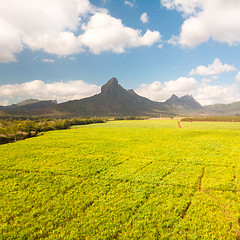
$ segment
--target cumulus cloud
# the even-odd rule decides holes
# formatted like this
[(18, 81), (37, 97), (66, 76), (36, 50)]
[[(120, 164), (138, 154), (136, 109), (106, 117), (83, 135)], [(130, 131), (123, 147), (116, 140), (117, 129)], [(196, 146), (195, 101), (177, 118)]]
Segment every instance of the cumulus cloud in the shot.
[(193, 94), (195, 90), (198, 85), (198, 83), (194, 78), (190, 77), (190, 78), (185, 77), (181, 77), (176, 80), (167, 81), (163, 83), (156, 81), (150, 84), (143, 84), (135, 91), (140, 95), (146, 97), (152, 100), (159, 101), (164, 101), (168, 99), (173, 94), (180, 96), (188, 94)]
[[(160, 33), (148, 31), (144, 36), (141, 36), (141, 31), (126, 27), (121, 22), (121, 20), (111, 17), (106, 9), (98, 8), (91, 4), (89, 0), (20, 0), (10, 0), (6, 1), (2, 1), (0, 11), (0, 62), (12, 62), (16, 61), (16, 54), (20, 53), (25, 48), (29, 48), (34, 51), (38, 50), (42, 50), (48, 53), (60, 56), (65, 56), (80, 53), (87, 50), (89, 46), (91, 51), (96, 48), (100, 49), (100, 52), (106, 50), (116, 52), (123, 52), (125, 47), (150, 46), (155, 42), (160, 39)], [(113, 30), (112, 27), (118, 27), (113, 33), (118, 35), (124, 34), (120, 38), (119, 43), (108, 30)], [(95, 43), (92, 37), (101, 38)], [(104, 40), (112, 47), (106, 48)], [(97, 20), (101, 21), (98, 25)], [(81, 32), (80, 36), (77, 32)], [(116, 49), (121, 48), (121, 50)]]
[(202, 43), (207, 41), (211, 38), (216, 41), (227, 43), (231, 46), (240, 43), (240, 1), (234, 0), (191, 0), (193, 1), (185, 0), (161, 0), (161, 4), (168, 9), (174, 9), (178, 11), (183, 13), (184, 18), (186, 18), (181, 28), (181, 32), (178, 40), (178, 44), (191, 48), (193, 48)]
[(82, 52), (84, 51), (80, 37), (76, 37), (72, 32), (66, 32), (60, 32), (53, 34), (49, 35), (27, 36), (24, 37), (24, 43), (33, 50), (39, 50), (41, 49), (48, 53), (55, 54), (59, 56), (64, 56)]
[(2, 85), (0, 86), (1, 98), (3, 99), (3, 103), (10, 99), (14, 99), (19, 98), (17, 99), (36, 98), (42, 100), (47, 100), (51, 99), (60, 102), (76, 99), (79, 99), (93, 95), (100, 92), (100, 86), (88, 84), (81, 80), (62, 82), (45, 83), (40, 80), (32, 80), (34, 81), (27, 82), (20, 84), (14, 84)]
[(130, 28), (123, 25), (121, 20), (113, 17), (106, 13), (97, 13), (93, 15), (88, 23), (82, 27), (85, 32), (81, 37), (82, 43), (90, 49), (93, 53), (98, 54), (104, 51), (111, 51), (117, 53), (123, 53), (126, 48), (138, 47), (143, 46), (152, 46), (155, 42), (159, 42), (161, 39), (161, 34), (157, 31), (153, 31), (147, 30), (145, 34), (141, 36), (141, 31)]
[(170, 39), (166, 41), (168, 42), (167, 43), (171, 44), (175, 46), (178, 45), (179, 39), (179, 37), (177, 36), (172, 35)]
[[(233, 71), (237, 71), (237, 69), (233, 66), (235, 65), (221, 64), (223, 63), (219, 60), (221, 59), (216, 58), (213, 63), (207, 66), (208, 67), (204, 66), (201, 65), (196, 68), (191, 70), (189, 74), (190, 75), (200, 75), (204, 76), (211, 75), (219, 74), (225, 72)], [(216, 76), (213, 78), (216, 79)]]
[(200, 102), (203, 105), (210, 105), (219, 103), (223, 103), (226, 104), (235, 102), (240, 100), (240, 94), (238, 93), (238, 89), (236, 85), (232, 85), (228, 86), (224, 85), (210, 85), (204, 84), (199, 88), (198, 87), (197, 92), (195, 96), (196, 100)]
[(165, 101), (170, 98), (173, 93), (179, 97), (190, 94), (202, 105), (210, 105), (220, 103), (226, 104), (238, 101), (240, 100), (239, 90), (237, 85), (210, 85), (211, 79), (202, 79), (200, 83), (195, 79), (191, 77), (189, 78), (185, 77), (181, 77), (176, 80), (173, 80), (162, 83), (160, 81), (156, 81), (150, 84), (143, 84), (135, 91), (140, 95), (149, 98), (149, 99), (161, 102)]
[[(194, 75), (209, 76), (211, 77), (205, 77), (198, 81), (193, 77), (181, 77), (176, 80), (166, 81), (164, 82), (156, 81), (149, 84), (143, 84), (135, 91), (140, 95), (156, 101), (163, 102), (170, 98), (173, 93), (179, 97), (185, 95), (190, 94), (202, 105), (210, 105), (219, 103), (226, 104), (235, 102), (240, 101), (240, 97), (239, 88), (237, 84), (228, 85), (222, 84), (213, 84), (212, 81), (218, 79), (218, 76), (216, 75), (224, 72), (236, 71), (237, 70), (233, 65), (223, 64), (220, 59), (216, 58), (213, 63), (207, 66), (199, 66), (194, 69), (192, 69), (189, 75)], [(236, 76), (236, 81), (240, 83), (240, 71)]]
[(0, 62), (4, 62), (6, 63), (12, 61), (10, 62), (14, 62), (16, 61), (15, 54), (19, 53), (23, 50), (23, 46), (21, 42), (20, 35), (21, 34), (18, 34), (15, 28), (6, 22), (1, 19), (1, 16), (0, 19), (0, 50), (1, 48), (0, 55)]
[(45, 52), (52, 53), (59, 55), (64, 55), (83, 51), (81, 43), (78, 38), (72, 32), (77, 30), (79, 25), (79, 17), (93, 11), (94, 7), (90, 4), (89, 0), (50, 0), (52, 1), (44, 0), (20, 0), (22, 1), (14, 0), (9, 0), (7, 1), (2, 1), (0, 11), (0, 50), (1, 48), (0, 59), (1, 62), (7, 62), (16, 61), (15, 54), (21, 52), (24, 46), (34, 50), (44, 50)]
[(136, 2), (135, 0), (130, 1), (126, 0), (124, 2), (124, 4), (130, 6), (131, 8), (134, 7), (134, 6)]
[(187, 16), (189, 15), (196, 14), (200, 8), (201, 9), (202, 9), (208, 0), (161, 0), (161, 4), (167, 8), (168, 9), (176, 9), (176, 10), (184, 13), (186, 17)]
[(140, 19), (142, 23), (148, 23), (149, 21), (148, 16), (146, 12), (145, 12), (141, 15)]

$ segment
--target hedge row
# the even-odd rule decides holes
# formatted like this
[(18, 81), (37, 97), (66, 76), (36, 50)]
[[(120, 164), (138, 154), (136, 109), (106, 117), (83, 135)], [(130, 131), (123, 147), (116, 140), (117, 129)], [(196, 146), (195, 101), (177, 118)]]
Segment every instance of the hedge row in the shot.
[(70, 126), (77, 125), (83, 125), (95, 123), (103, 123), (106, 121), (103, 119), (99, 118), (85, 119), (74, 118), (70, 119), (48, 119), (42, 120), (44, 119), (26, 120), (5, 120), (1, 119), (0, 122), (0, 144), (8, 143), (27, 138), (36, 136), (38, 133), (43, 132), (49, 131), (56, 130), (68, 129)]

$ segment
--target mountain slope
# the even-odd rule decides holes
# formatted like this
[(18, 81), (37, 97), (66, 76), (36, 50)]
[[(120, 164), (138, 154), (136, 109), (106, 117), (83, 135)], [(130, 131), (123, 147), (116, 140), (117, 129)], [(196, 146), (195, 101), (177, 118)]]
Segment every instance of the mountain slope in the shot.
[(30, 100), (26, 100), (17, 104), (15, 104), (8, 106), (0, 108), (1, 110), (8, 114), (17, 114), (28, 115), (41, 113), (42, 110), (47, 108), (51, 106), (57, 105), (57, 101), (53, 100), (46, 100), (42, 101), (34, 99), (34, 101)]
[(140, 96), (136, 94), (132, 89), (128, 91), (121, 86), (116, 78), (111, 78), (106, 84), (101, 87), (101, 93), (90, 97), (79, 100), (74, 100), (59, 104), (51, 108), (51, 110), (57, 111), (62, 113), (66, 113), (71, 115), (92, 116), (115, 116), (142, 115), (166, 113), (172, 113), (171, 108), (167, 105), (163, 103), (155, 102), (148, 99)]
[(23, 101), (22, 101), (16, 104), (18, 106), (22, 106), (35, 103), (40, 102), (40, 100), (36, 99), (28, 99)]
[(204, 106), (204, 111), (209, 115), (240, 115), (240, 100), (239, 102), (235, 102), (230, 104), (219, 104)]
[(187, 109), (202, 109), (202, 108), (201, 104), (196, 101), (192, 96), (193, 95), (187, 95), (180, 97), (180, 98), (173, 94), (169, 99), (165, 101), (165, 103), (171, 106), (175, 107), (179, 106), (183, 107)]

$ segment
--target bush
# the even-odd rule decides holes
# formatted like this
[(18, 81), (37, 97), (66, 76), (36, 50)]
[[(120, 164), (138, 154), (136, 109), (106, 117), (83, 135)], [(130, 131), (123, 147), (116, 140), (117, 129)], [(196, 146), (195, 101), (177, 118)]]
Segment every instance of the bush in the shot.
[(12, 117), (8, 119), (5, 116), (4, 119), (0, 119), (0, 144), (2, 144), (19, 140), (25, 139), (25, 138), (37, 136), (39, 132), (44, 132), (54, 130), (58, 130), (67, 129), (73, 125), (83, 125), (95, 123), (103, 123), (107, 121), (101, 118), (83, 119), (79, 118), (67, 119), (50, 119), (36, 118), (31, 120), (27, 119), (22, 120), (22, 119)]

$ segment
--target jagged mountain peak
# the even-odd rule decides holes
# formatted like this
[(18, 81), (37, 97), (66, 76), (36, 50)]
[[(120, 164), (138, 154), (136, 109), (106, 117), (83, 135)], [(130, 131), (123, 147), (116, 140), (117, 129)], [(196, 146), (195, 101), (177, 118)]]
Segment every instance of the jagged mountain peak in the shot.
[(106, 94), (114, 92), (119, 89), (123, 89), (122, 88), (119, 84), (117, 79), (114, 77), (112, 78), (105, 84), (101, 87), (101, 93)]
[(173, 95), (169, 98), (172, 99), (179, 99), (179, 97), (174, 94), (171, 94)]
[(118, 82), (117, 78), (111, 78), (107, 83), (103, 85), (101, 89), (101, 93), (94, 95), (94, 96), (78, 100), (75, 100), (59, 104), (59, 105), (50, 109), (51, 110), (62, 112), (73, 115), (90, 116), (110, 116), (114, 115), (121, 116), (149, 115), (150, 114), (158, 116), (166, 114), (175, 115), (167, 112), (172, 110), (165, 104), (152, 101), (146, 98), (140, 96), (132, 90), (127, 90), (122, 87)]
[(106, 83), (109, 84), (118, 84), (118, 82), (117, 78), (113, 77)]
[(192, 95), (188, 94), (186, 95), (185, 95), (179, 98), (182, 99), (191, 100), (195, 100)]
[(180, 100), (179, 97), (178, 97), (174, 94), (172, 94), (172, 95), (169, 99), (165, 101), (166, 104), (171, 105), (179, 105), (180, 104)]
[(199, 109), (203, 107), (194, 99), (192, 95), (188, 94), (181, 97), (180, 98), (173, 94), (169, 99), (165, 101), (165, 103), (171, 106), (175, 105), (176, 106), (181, 106), (186, 108)]

